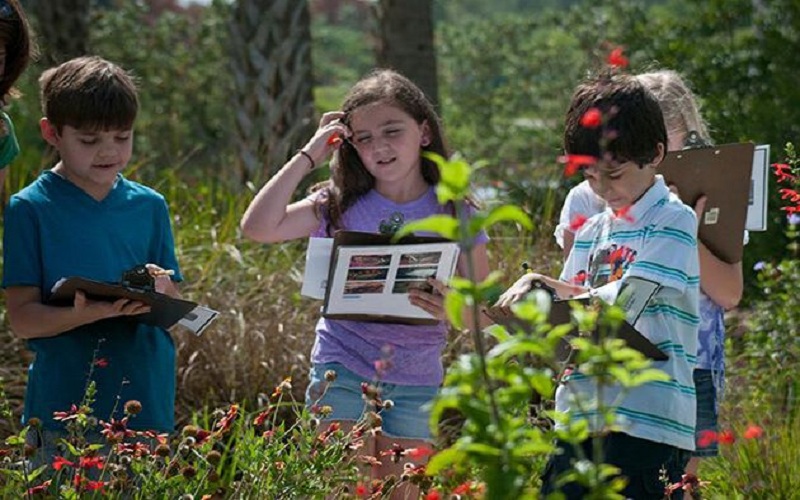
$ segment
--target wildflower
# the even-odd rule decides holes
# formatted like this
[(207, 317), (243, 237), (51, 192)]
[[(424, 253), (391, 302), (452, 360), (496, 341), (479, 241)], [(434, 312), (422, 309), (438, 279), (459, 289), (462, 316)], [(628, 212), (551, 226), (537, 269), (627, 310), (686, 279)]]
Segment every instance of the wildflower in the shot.
[(206, 458), (207, 462), (212, 465), (218, 465), (221, 460), (222, 456), (220, 452), (215, 450), (210, 450), (206, 456)]
[(438, 491), (434, 489), (427, 492), (424, 498), (424, 500), (439, 500), (441, 499), (441, 495)]
[(64, 466), (73, 467), (76, 465), (74, 463), (69, 461), (61, 456), (55, 456), (52, 464), (52, 468), (57, 471), (61, 470)]
[(369, 400), (373, 400), (378, 399), (379, 395), (379, 390), (373, 385), (366, 382), (361, 382), (361, 388), (362, 394)]
[(109, 364), (108, 360), (105, 358), (99, 358), (93, 361), (94, 366), (101, 368), (106, 368)]
[(333, 408), (329, 405), (324, 405), (320, 407), (319, 412), (318, 412), (320, 416), (325, 417), (326, 417), (332, 414), (333, 410)]
[(287, 377), (276, 387), (271, 395), (272, 398), (275, 398), (281, 395), (287, 391), (291, 391), (292, 387), (291, 383), (292, 377)]
[(570, 280), (572, 284), (576, 285), (581, 286), (587, 281), (588, 281), (588, 275), (586, 271), (585, 270), (581, 270)]
[(83, 409), (81, 408), (79, 409), (74, 403), (68, 412), (61, 412), (59, 411), (53, 412), (53, 420), (60, 421), (65, 421), (72, 420), (76, 419), (79, 415), (83, 413)]
[(700, 432), (697, 442), (697, 447), (704, 448), (708, 447), (718, 440), (718, 436), (717, 433), (711, 430), (704, 430)]
[(267, 430), (269, 431), (265, 431), (262, 435), (262, 439), (263, 438), (268, 441), (272, 439), (274, 436), (274, 430)]
[(718, 442), (721, 444), (733, 444), (735, 441), (735, 437), (733, 433), (728, 430), (724, 430), (726, 431), (721, 431), (718, 435)]
[(572, 233), (576, 232), (585, 224), (588, 219), (585, 215), (581, 214), (577, 214), (570, 222), (569, 228)]
[(614, 216), (615, 218), (624, 220), (628, 222), (634, 222), (634, 219), (629, 213), (633, 205), (629, 205), (614, 211)]
[(764, 261), (759, 261), (753, 266), (753, 270), (758, 271), (760, 271), (764, 269), (766, 265)]
[(570, 154), (557, 157), (557, 162), (565, 164), (564, 173), (564, 177), (570, 177), (576, 174), (581, 168), (591, 166), (597, 164), (597, 158), (590, 155), (585, 155)]
[(28, 425), (32, 428), (40, 428), (42, 424), (41, 420), (37, 417), (33, 417), (28, 420)]
[(356, 485), (356, 488), (355, 492), (357, 497), (364, 497), (368, 496), (369, 492), (366, 486), (361, 482), (360, 482)]
[(191, 425), (187, 425), (182, 429), (182, 433), (185, 437), (186, 436), (196, 437), (198, 433), (199, 429), (197, 426)]
[(40, 493), (44, 493), (49, 487), (51, 483), (51, 480), (48, 480), (37, 486), (32, 487), (27, 490), (28, 496), (32, 496), (36, 495)]
[(763, 434), (763, 429), (756, 425), (750, 424), (743, 434), (744, 439), (755, 439), (761, 437)]
[(328, 137), (328, 138), (326, 142), (327, 145), (332, 146), (336, 146), (340, 144), (343, 140), (339, 134), (335, 133)]
[(421, 459), (432, 455), (435, 453), (434, 450), (428, 447), (422, 446), (423, 447), (412, 448), (406, 449), (403, 454), (413, 460)]
[(285, 462), (281, 461), (276, 461), (275, 464), (276, 469), (279, 471), (281, 471), (285, 469)]
[(377, 375), (380, 377), (387, 371), (391, 368), (391, 361), (382, 359), (374, 361), (374, 367)]
[(187, 479), (191, 479), (195, 477), (197, 473), (196, 469), (192, 466), (188, 465), (182, 468), (181, 471), (181, 475), (185, 478)]
[(220, 433), (224, 433), (228, 431), (237, 417), (239, 412), (239, 404), (232, 404), (225, 415), (216, 425)]
[(170, 447), (165, 443), (161, 443), (156, 447), (155, 451), (155, 455), (161, 457), (165, 458), (169, 456), (170, 454)]
[(793, 203), (800, 203), (800, 193), (792, 189), (786, 188), (778, 190), (781, 195), (781, 199), (787, 199)]
[(472, 485), (471, 481), (468, 481), (463, 483), (456, 487), (453, 491), (453, 495), (467, 495), (471, 492)]
[(117, 446), (117, 453), (121, 455), (131, 455), (137, 457), (137, 458), (150, 455), (150, 447), (143, 443), (137, 442), (135, 443), (119, 443)]
[(623, 49), (620, 47), (615, 47), (610, 53), (607, 59), (607, 63), (611, 66), (615, 68), (624, 68), (628, 66), (629, 62), (628, 58), (623, 54)]
[(30, 458), (34, 456), (38, 448), (30, 444), (26, 443), (23, 447), (23, 456), (27, 458)]
[(800, 224), (800, 214), (795, 213), (791, 213), (787, 215), (787, 220), (788, 224), (793, 226), (796, 225)]
[(791, 166), (785, 163), (773, 163), (772, 166), (774, 170), (774, 173), (778, 179), (778, 182), (790, 181), (794, 181), (795, 177), (791, 173)]
[(142, 409), (142, 403), (136, 400), (130, 400), (125, 403), (124, 408), (124, 412), (129, 415), (135, 415), (140, 413)]
[(397, 463), (400, 461), (401, 457), (405, 455), (405, 449), (400, 445), (396, 443), (393, 443), (391, 449), (382, 451), (379, 456), (390, 456), (392, 462)]
[(337, 377), (337, 374), (335, 370), (328, 370), (324, 372), (324, 377), (326, 381), (331, 382), (335, 381)]
[(135, 432), (127, 428), (128, 417), (125, 417), (120, 420), (113, 419), (112, 417), (111, 422), (106, 422), (100, 421), (100, 423), (103, 427), (101, 434), (105, 436), (108, 441), (114, 443), (120, 443), (126, 438), (135, 436)]
[(104, 462), (104, 457), (100, 456), (96, 456), (92, 457), (81, 457), (79, 461), (79, 467), (85, 469), (90, 469), (94, 467), (98, 469), (102, 469)]
[(595, 107), (591, 107), (583, 114), (580, 120), (581, 126), (585, 128), (595, 128), (599, 127), (602, 123), (602, 113), (599, 109)]
[(257, 427), (261, 427), (272, 412), (273, 408), (272, 409), (271, 407), (266, 410), (258, 414), (254, 420), (253, 421), (253, 425)]
[(383, 409), (387, 410), (391, 410), (394, 406), (394, 402), (391, 400), (385, 400), (383, 403)]
[(137, 431), (137, 436), (139, 436), (155, 440), (162, 445), (167, 443), (168, 434), (164, 433), (157, 433), (156, 431), (149, 430), (145, 431)]

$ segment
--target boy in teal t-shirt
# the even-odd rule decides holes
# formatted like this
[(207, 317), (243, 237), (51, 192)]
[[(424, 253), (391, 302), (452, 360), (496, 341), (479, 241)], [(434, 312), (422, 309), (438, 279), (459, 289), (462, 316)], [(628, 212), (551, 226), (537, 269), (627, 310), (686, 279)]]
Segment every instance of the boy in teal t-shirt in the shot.
[[(62, 423), (53, 419), (54, 412), (66, 412), (83, 401), (90, 373), (97, 388), (93, 414), (100, 420), (122, 419), (124, 402), (137, 399), (143, 408), (127, 425), (134, 429), (168, 432), (174, 429), (175, 349), (168, 331), (137, 322), (136, 315), (149, 310), (143, 303), (122, 299), (112, 303), (89, 300), (82, 292), (77, 293), (72, 307), (56, 307), (46, 304), (54, 284), (63, 277), (79, 276), (100, 281), (118, 282), (123, 272), (144, 263), (155, 277), (156, 290), (176, 297), (180, 294), (172, 280), (180, 281), (168, 208), (163, 196), (153, 190), (124, 178), (121, 174), (132, 156), (133, 126), (139, 105), (136, 89), (130, 77), (119, 67), (98, 57), (76, 58), (46, 71), (40, 79), (43, 112), (41, 127), (43, 138), (57, 150), (61, 160), (26, 188), (11, 197), (5, 216), (3, 280), (11, 328), (18, 337), (26, 339), (35, 357), (30, 367), (23, 420), (40, 419), (44, 427), (44, 438), (63, 436)], [(159, 271), (165, 269), (175, 270), (172, 279)]]

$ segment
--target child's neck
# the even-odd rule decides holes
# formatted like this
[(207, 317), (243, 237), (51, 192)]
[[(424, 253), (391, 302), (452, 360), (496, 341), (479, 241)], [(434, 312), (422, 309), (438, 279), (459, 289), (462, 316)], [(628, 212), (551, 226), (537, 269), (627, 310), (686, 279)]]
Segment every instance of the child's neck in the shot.
[(376, 183), (375, 190), (384, 197), (396, 203), (401, 204), (414, 201), (422, 197), (428, 190), (430, 186), (421, 175), (412, 181), (403, 183), (396, 182), (388, 183)]
[(53, 172), (76, 186), (98, 202), (102, 201), (110, 192), (113, 187), (113, 184), (108, 185), (95, 183), (88, 179), (77, 176), (70, 172), (68, 168), (64, 167), (63, 161), (59, 161), (56, 166), (52, 168), (52, 173)]

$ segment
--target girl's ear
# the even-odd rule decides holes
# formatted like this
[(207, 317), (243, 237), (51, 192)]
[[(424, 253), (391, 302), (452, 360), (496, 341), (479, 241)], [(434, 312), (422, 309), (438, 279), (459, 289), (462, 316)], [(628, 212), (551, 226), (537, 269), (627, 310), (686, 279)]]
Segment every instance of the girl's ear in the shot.
[(43, 118), (39, 121), (41, 134), (45, 141), (53, 147), (57, 147), (59, 142), (60, 137), (55, 127), (47, 118)]
[(432, 140), (431, 137), (431, 130), (426, 119), (421, 126), (421, 146), (426, 147), (430, 145)]

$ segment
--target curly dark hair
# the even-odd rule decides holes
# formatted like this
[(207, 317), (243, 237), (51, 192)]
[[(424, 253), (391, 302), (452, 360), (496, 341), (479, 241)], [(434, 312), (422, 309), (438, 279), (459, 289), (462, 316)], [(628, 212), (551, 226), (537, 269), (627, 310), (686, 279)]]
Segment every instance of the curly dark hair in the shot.
[(17, 0), (0, 0), (0, 44), (5, 45), (6, 58), (4, 71), (0, 78), (0, 100), (5, 102), (8, 96), (14, 96), (18, 95), (14, 85), (36, 54), (36, 48), (32, 38), (32, 33), (25, 12)]

